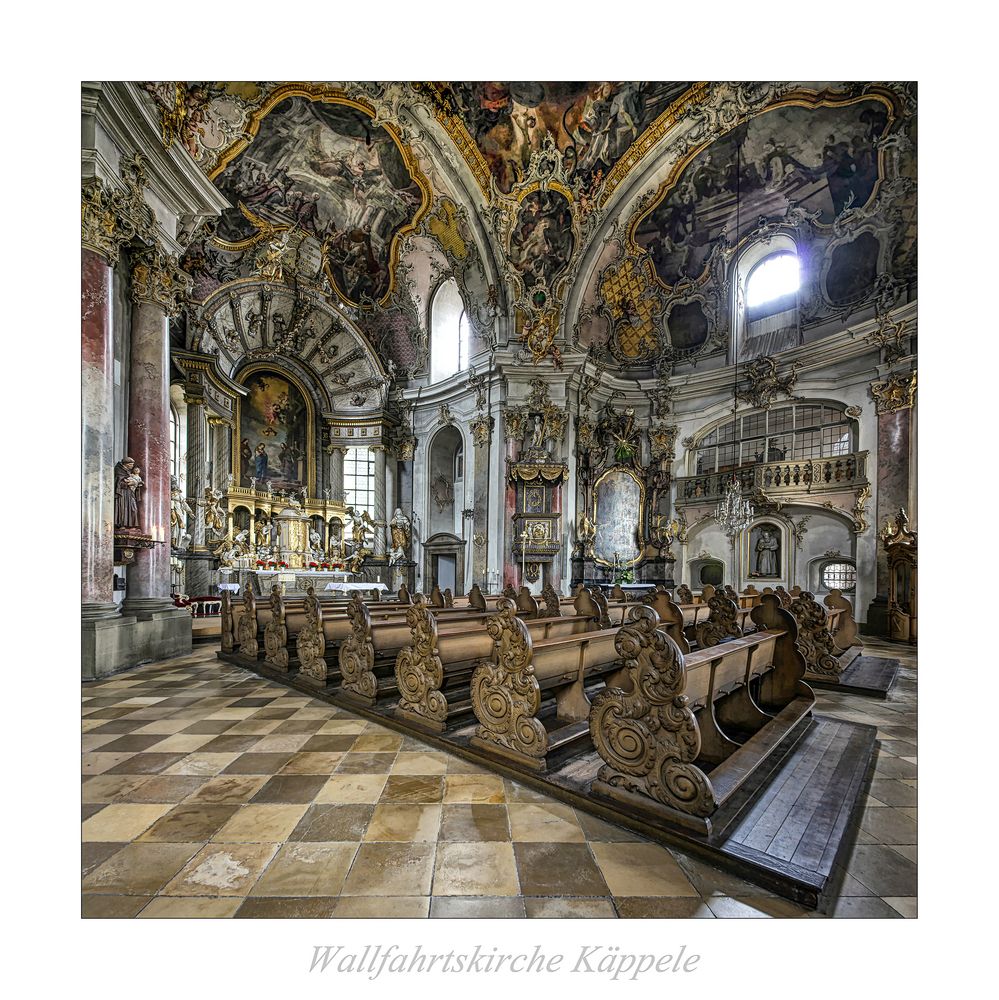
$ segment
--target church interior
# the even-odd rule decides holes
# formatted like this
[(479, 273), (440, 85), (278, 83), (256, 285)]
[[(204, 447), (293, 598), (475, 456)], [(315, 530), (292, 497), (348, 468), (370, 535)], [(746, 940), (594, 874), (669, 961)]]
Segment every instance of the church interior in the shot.
[(91, 917), (911, 918), (917, 916), (917, 86), (906, 82), (114, 82), (82, 83), (82, 916)]

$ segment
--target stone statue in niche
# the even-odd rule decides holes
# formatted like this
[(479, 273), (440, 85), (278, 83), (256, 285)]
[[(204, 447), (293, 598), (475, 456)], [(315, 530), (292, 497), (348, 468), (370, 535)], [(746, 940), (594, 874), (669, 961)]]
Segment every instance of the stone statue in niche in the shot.
[(271, 537), (272, 527), (270, 522), (264, 518), (257, 518), (254, 524), (254, 540), (257, 548), (265, 548), (269, 546)]
[(186, 548), (191, 536), (187, 531), (188, 516), (194, 516), (191, 508), (183, 494), (176, 476), (171, 475), (170, 479), (171, 487), (171, 508), (170, 512), (171, 542), (173, 548), (181, 550)]
[(138, 509), (138, 491), (143, 485), (139, 469), (131, 457), (125, 457), (115, 465), (114, 526), (118, 528), (139, 528)]
[(322, 541), (320, 533), (313, 527), (309, 533), (310, 559), (317, 562), (322, 561), (323, 557)]
[(753, 570), (749, 576), (765, 578), (779, 578), (781, 574), (781, 559), (780, 532), (773, 524), (762, 524), (754, 528), (751, 534), (751, 545), (753, 560)]
[(389, 563), (394, 564), (405, 560), (409, 544), (411, 525), (410, 519), (404, 514), (401, 508), (396, 508), (390, 523), (390, 542)]

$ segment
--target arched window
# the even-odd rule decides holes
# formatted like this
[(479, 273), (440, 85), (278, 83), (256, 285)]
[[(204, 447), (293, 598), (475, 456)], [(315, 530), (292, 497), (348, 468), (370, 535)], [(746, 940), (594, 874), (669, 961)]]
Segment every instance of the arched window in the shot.
[(825, 589), (838, 589), (844, 592), (849, 592), (855, 590), (857, 574), (855, 563), (839, 560), (841, 561), (830, 561), (823, 564), (820, 573), (822, 584)]
[(170, 440), (170, 473), (173, 477), (178, 475), (178, 446), (179, 442), (178, 423), (178, 416), (175, 408), (172, 404), (170, 407), (169, 428)]
[(787, 234), (777, 234), (749, 246), (739, 257), (736, 276), (736, 312), (740, 358), (749, 359), (769, 355), (797, 346), (799, 337), (798, 324), (798, 293), (801, 283), (800, 263), (794, 242)]
[(431, 308), (431, 382), (438, 382), (466, 369), (468, 365), (469, 335), (469, 326), (467, 314), (456, 281), (452, 278), (441, 284), (434, 297)]

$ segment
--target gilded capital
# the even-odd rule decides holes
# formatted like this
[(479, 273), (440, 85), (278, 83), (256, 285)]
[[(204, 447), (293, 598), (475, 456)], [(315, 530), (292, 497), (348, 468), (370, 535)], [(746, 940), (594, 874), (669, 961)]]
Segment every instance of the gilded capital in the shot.
[(145, 162), (141, 154), (137, 153), (132, 159), (123, 161), (121, 167), (123, 188), (113, 187), (98, 177), (87, 178), (82, 184), (82, 246), (101, 255), (111, 266), (118, 262), (122, 246), (136, 238), (148, 242), (155, 237), (155, 222), (152, 210), (145, 202), (143, 191), (146, 185)]
[(883, 380), (876, 381), (871, 384), (871, 393), (876, 405), (877, 414), (897, 412), (896, 411), (913, 407), (917, 384), (917, 374), (915, 370), (909, 373), (896, 373)]
[(180, 268), (177, 256), (165, 253), (157, 246), (139, 252), (133, 266), (132, 279), (132, 296), (134, 301), (141, 303), (150, 303), (160, 306), (168, 316), (178, 316), (193, 284), (192, 278)]

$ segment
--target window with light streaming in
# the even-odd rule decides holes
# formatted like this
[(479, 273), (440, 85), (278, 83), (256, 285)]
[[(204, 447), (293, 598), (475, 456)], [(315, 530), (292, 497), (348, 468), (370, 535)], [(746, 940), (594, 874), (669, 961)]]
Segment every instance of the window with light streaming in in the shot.
[(824, 565), (822, 571), (822, 584), (827, 589), (838, 589), (844, 591), (849, 591), (855, 588), (857, 574), (855, 564), (844, 562), (831, 562)]
[(766, 258), (753, 268), (748, 277), (746, 291), (746, 304), (751, 314), (773, 305), (784, 305), (784, 300), (792, 299), (796, 294), (800, 284), (800, 276), (798, 258), (794, 253), (778, 253)]
[(344, 476), (345, 502), (347, 506), (359, 511), (364, 510), (373, 514), (374, 476), (374, 457), (367, 447), (350, 447), (347, 451), (344, 461)]
[(431, 309), (431, 382), (438, 382), (468, 368), (469, 322), (456, 281), (452, 278), (441, 284), (434, 297)]

